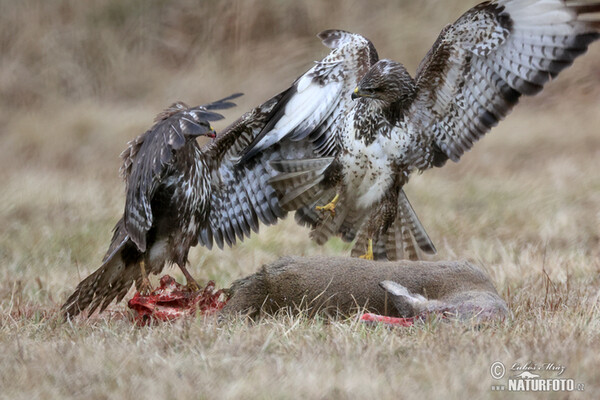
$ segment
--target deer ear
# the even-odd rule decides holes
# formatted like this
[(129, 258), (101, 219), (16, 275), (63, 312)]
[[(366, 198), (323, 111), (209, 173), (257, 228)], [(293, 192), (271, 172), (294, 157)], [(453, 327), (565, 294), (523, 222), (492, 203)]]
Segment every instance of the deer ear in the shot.
[(386, 280), (379, 283), (379, 286), (390, 294), (394, 305), (401, 317), (406, 318), (412, 317), (420, 314), (428, 301), (426, 298), (421, 295), (412, 293), (405, 287), (393, 281)]

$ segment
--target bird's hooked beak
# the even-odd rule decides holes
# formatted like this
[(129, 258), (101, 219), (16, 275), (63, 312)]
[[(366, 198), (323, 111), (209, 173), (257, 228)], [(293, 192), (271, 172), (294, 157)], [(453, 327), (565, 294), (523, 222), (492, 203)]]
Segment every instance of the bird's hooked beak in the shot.
[(360, 97), (372, 97), (372, 95), (360, 89), (360, 87), (356, 87), (353, 92), (351, 96), (352, 100), (354, 100)]
[(214, 139), (216, 139), (216, 132), (212, 125), (209, 125), (209, 130), (206, 134), (207, 137)]

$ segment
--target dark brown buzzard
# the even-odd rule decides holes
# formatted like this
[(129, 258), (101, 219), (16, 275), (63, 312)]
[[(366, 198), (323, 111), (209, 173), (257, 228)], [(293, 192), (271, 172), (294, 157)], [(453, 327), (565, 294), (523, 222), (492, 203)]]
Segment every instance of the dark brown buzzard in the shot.
[(267, 182), (274, 174), (269, 161), (295, 156), (314, 157), (311, 145), (294, 144), (292, 153), (284, 146), (276, 146), (255, 157), (242, 168), (235, 165), (239, 154), (263, 129), (277, 111), (285, 91), (245, 114), (227, 128), (213, 141), (201, 147), (195, 140), (198, 136), (215, 137), (215, 132), (208, 122), (223, 118), (213, 111), (232, 107), (230, 100), (240, 95), (235, 95), (204, 106), (190, 108), (182, 103), (176, 103), (157, 117), (156, 124), (145, 133), (129, 143), (129, 147), (122, 153), (123, 163), (122, 172), (126, 182), (126, 201), (124, 215), (116, 225), (112, 241), (100, 268), (83, 280), (61, 308), (66, 315), (72, 317), (87, 308), (89, 316), (99, 307), (103, 311), (115, 298), (120, 302), (134, 282), (139, 291), (148, 288), (147, 274), (159, 274), (166, 263), (175, 263), (180, 267), (191, 287), (197, 286), (185, 267), (190, 247), (200, 244), (210, 249), (215, 242), (221, 249), (226, 244), (230, 246), (259, 230), (259, 223), (270, 225), (286, 215), (279, 205), (275, 190)]

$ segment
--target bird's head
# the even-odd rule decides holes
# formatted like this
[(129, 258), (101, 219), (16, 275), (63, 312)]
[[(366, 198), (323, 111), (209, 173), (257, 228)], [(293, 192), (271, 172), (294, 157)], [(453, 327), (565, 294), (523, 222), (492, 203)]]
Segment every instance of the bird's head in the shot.
[(173, 104), (161, 113), (155, 118), (155, 122), (161, 123), (166, 120), (165, 126), (175, 129), (179, 136), (186, 137), (186, 140), (190, 140), (200, 136), (206, 136), (212, 138), (216, 138), (216, 132), (210, 123), (210, 121), (220, 120), (224, 117), (220, 114), (209, 111), (203, 106), (191, 108), (185, 103), (180, 101)]
[(201, 120), (196, 122), (196, 123), (199, 127), (197, 132), (199, 132), (194, 135), (199, 136), (205, 136), (213, 139), (216, 138), (216, 131), (214, 128), (208, 121)]
[(216, 138), (216, 132), (210, 121), (218, 120), (224, 118), (219, 114), (210, 112), (201, 107), (194, 108), (189, 108), (179, 116), (179, 123), (182, 133), (190, 140), (200, 136), (204, 136), (212, 138)]
[(414, 91), (414, 81), (403, 65), (393, 61), (384, 59), (379, 61), (371, 67), (369, 71), (365, 74), (352, 94), (352, 99), (364, 98), (374, 100), (381, 103), (382, 108), (399, 102), (403, 102), (408, 98), (412, 98)]

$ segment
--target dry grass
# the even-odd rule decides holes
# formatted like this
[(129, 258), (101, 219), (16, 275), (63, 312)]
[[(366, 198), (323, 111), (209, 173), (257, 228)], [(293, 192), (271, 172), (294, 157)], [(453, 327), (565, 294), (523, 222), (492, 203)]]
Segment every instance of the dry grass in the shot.
[[(525, 101), (514, 114), (458, 163), (415, 177), (406, 190), (440, 252), (436, 259), (469, 258), (488, 270), (515, 316), (502, 324), (481, 328), (430, 322), (421, 327), (398, 330), (365, 327), (354, 320), (331, 322), (284, 315), (251, 325), (238, 320), (221, 326), (204, 319), (143, 329), (134, 328), (115, 313), (65, 326), (57, 323), (55, 311), (79, 280), (98, 266), (123, 203), (123, 186), (118, 177), (118, 155), (127, 141), (145, 129), (157, 111), (177, 99), (198, 104), (238, 90), (247, 93), (231, 118), (283, 88), (325, 52), (313, 35), (322, 29), (338, 27), (360, 32), (373, 39), (382, 56), (402, 60), (412, 72), (441, 28), (475, 2), (463, 0), (427, 1), (279, 1), (168, 2), (159, 0), (21, 1), (0, 0), (0, 204), (0, 398), (77, 398), (434, 398), (503, 397), (491, 392), (490, 364), (497, 359), (508, 365), (518, 361), (554, 362), (568, 367), (564, 375), (588, 385), (579, 398), (600, 397), (600, 309), (600, 169), (600, 49), (597, 45), (537, 98)], [(284, 254), (347, 254), (348, 246), (335, 240), (320, 249), (310, 242), (306, 231), (288, 220), (227, 251), (192, 250), (191, 263), (194, 274), (223, 286)]]

